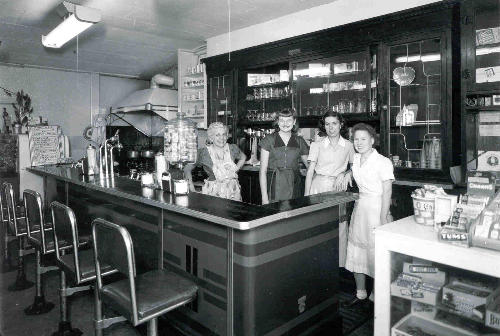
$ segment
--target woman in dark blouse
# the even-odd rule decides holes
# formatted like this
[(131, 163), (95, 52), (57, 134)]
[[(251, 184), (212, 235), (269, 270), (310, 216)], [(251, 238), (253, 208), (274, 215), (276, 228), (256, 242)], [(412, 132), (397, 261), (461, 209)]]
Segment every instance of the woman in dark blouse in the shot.
[[(298, 128), (293, 109), (285, 109), (278, 113), (278, 118), (275, 123), (275, 132), (266, 136), (260, 143), (261, 150), (259, 179), (262, 197), (262, 203), (267, 204), (271, 202), (290, 199), (302, 196), (304, 192), (300, 182), (299, 159), (307, 166), (307, 158), (309, 151), (309, 147), (305, 141), (301, 136), (295, 135)], [(268, 181), (268, 169), (271, 174), (270, 181)]]
[[(244, 153), (234, 144), (227, 144), (228, 131), (226, 126), (219, 122), (213, 122), (207, 130), (207, 147), (198, 149), (198, 155), (196, 165), (201, 165), (204, 169), (208, 176), (202, 188), (202, 193), (218, 197), (241, 201), (241, 195), (237, 172), (244, 164), (246, 157)], [(192, 179), (192, 170), (195, 165), (189, 164), (184, 169), (191, 191), (195, 191)]]

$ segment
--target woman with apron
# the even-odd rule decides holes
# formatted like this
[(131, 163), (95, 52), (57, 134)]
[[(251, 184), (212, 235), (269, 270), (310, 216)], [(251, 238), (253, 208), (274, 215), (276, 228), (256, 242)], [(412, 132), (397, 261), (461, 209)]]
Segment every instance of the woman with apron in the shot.
[[(311, 144), (310, 150), (308, 158), (309, 165), (306, 176), (305, 185), (305, 196), (311, 195), (324, 192), (339, 191), (345, 191), (351, 182), (352, 175), (350, 170), (346, 171), (348, 164), (352, 164), (354, 155), (354, 148), (351, 142), (340, 136), (340, 131), (343, 124), (343, 119), (341, 115), (336, 112), (329, 111), (324, 114), (321, 119), (319, 125), (320, 134), (321, 138)], [(347, 241), (347, 222), (343, 220), (339, 222), (339, 266), (343, 268), (345, 264)], [(346, 211), (345, 206), (341, 205), (339, 217), (345, 217)]]
[[(359, 188), (359, 198), (355, 203), (349, 229), (346, 263), (345, 268), (354, 273), (356, 285), (356, 296), (354, 300), (342, 303), (344, 307), (350, 307), (367, 302), (366, 276), (374, 277), (374, 230), (379, 226), (392, 221), (389, 209), (392, 191), (392, 183), (394, 179), (393, 166), (389, 159), (379, 154), (373, 147), (375, 140), (375, 131), (371, 126), (361, 123), (353, 126), (354, 146), (357, 152), (354, 156), (352, 168), (353, 176)], [(373, 292), (370, 298), (373, 302)]]
[[(241, 195), (237, 172), (244, 164), (246, 156), (236, 145), (227, 143), (227, 139), (228, 131), (226, 126), (219, 122), (214, 122), (207, 128), (207, 147), (198, 149), (198, 155), (196, 165), (202, 165), (208, 176), (202, 188), (202, 193), (218, 197), (241, 201)], [(192, 170), (195, 165), (187, 165), (185, 169), (185, 174), (189, 184), (191, 192), (195, 190), (192, 180)], [(238, 160), (236, 164), (234, 160)]]
[(287, 200), (302, 196), (301, 178), (299, 168), (299, 160), (300, 158), (307, 167), (307, 156), (309, 151), (309, 147), (303, 138), (295, 134), (298, 128), (295, 116), (292, 109), (285, 109), (278, 113), (278, 117), (275, 123), (275, 132), (266, 136), (261, 142), (259, 179), (262, 198), (262, 204), (283, 200)]

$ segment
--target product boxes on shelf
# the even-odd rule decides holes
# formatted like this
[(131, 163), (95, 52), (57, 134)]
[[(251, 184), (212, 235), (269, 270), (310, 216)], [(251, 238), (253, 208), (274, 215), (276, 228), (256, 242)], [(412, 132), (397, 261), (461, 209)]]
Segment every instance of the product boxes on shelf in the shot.
[(403, 336), (426, 335), (453, 336), (476, 336), (477, 334), (456, 327), (445, 323), (413, 314), (409, 314), (403, 318), (392, 327), (391, 332), (391, 336)]
[(500, 291), (498, 290), (497, 290), (494, 295), (491, 296), (489, 301), (490, 301), (487, 305), (486, 310), (485, 325), (492, 328), (500, 330)]
[[(442, 304), (448, 308), (457, 312), (466, 317), (472, 318), (475, 316), (479, 317), (481, 320), (484, 319), (484, 311), (486, 306), (497, 296), (500, 291), (496, 284), (489, 283), (473, 282), (462, 279), (453, 279), (450, 283), (443, 287), (442, 298)], [(482, 316), (478, 316), (479, 313)]]
[(493, 249), (500, 250), (500, 193), (497, 193), (493, 199), (483, 211), (471, 230), (472, 234), (472, 244), (475, 246)]
[(411, 313), (414, 315), (422, 316), (422, 317), (430, 319), (434, 319), (436, 315), (437, 311), (437, 310), (436, 306), (422, 303), (416, 301), (412, 301), (411, 304)]
[(435, 306), (440, 299), (442, 286), (446, 283), (446, 274), (435, 267), (431, 265), (427, 265), (410, 263), (404, 263), (403, 271), (391, 285), (391, 294), (395, 296), (411, 300), (425, 304)]

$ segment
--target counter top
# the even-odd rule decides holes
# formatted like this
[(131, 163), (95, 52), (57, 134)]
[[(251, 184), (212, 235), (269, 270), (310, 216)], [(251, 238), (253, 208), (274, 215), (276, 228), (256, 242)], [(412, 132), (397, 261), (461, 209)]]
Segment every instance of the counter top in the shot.
[(120, 197), (179, 213), (214, 222), (218, 224), (231, 227), (235, 229), (244, 230), (252, 229), (281, 219), (297, 216), (356, 200), (357, 194), (346, 192), (335, 193), (331, 192), (263, 205), (256, 205), (234, 201), (193, 192), (186, 195), (175, 195), (156, 189), (141, 186), (140, 181), (132, 180), (125, 177), (103, 178), (96, 176), (83, 176), (77, 169), (64, 166), (56, 166), (50, 165), (30, 168), (26, 169), (35, 174), (52, 177), (67, 182)]

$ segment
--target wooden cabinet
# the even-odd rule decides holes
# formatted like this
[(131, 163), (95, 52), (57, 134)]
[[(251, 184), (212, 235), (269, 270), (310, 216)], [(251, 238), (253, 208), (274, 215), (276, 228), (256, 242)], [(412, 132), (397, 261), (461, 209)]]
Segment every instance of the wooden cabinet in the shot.
[[(460, 10), (458, 1), (445, 1), (301, 36), (233, 52), (229, 61), (226, 54), (205, 59), (209, 78), (216, 77), (222, 73), (233, 74), (231, 89), (227, 88), (227, 82), (209, 80), (209, 89), (211, 97), (232, 91), (231, 112), (234, 130), (233, 143), (250, 143), (242, 140), (255, 130), (261, 134), (271, 128), (277, 111), (290, 106), (297, 111), (300, 128), (316, 128), (321, 115), (328, 110), (337, 111), (345, 116), (346, 124), (343, 135), (348, 137), (347, 128), (359, 122), (371, 123), (379, 134), (378, 151), (393, 158), (397, 179), (437, 182), (451, 182), (449, 168), (460, 163), (461, 141), (460, 84)], [(394, 72), (398, 68), (415, 70), (413, 81), (404, 87), (394, 82)], [(396, 122), (396, 117), (406, 107), (413, 108), (414, 122), (403, 126)], [(221, 110), (221, 100), (209, 98), (210, 114)], [(435, 146), (432, 163), (423, 154)], [(242, 148), (247, 154), (249, 148)]]
[(500, 182), (500, 33), (500, 0), (468, 0), (463, 2), (461, 9), (461, 42), (462, 64), (461, 74), (463, 87), (461, 104), (462, 114), (462, 136), (464, 140), (462, 149), (463, 155), (462, 166), (463, 176), (468, 171), (480, 170), (494, 172), (497, 176), (497, 183)]
[(462, 52), (464, 66), (462, 72), (462, 76), (466, 85), (467, 91), (479, 91), (500, 90), (500, 1), (496, 0), (464, 0), (461, 10)]

